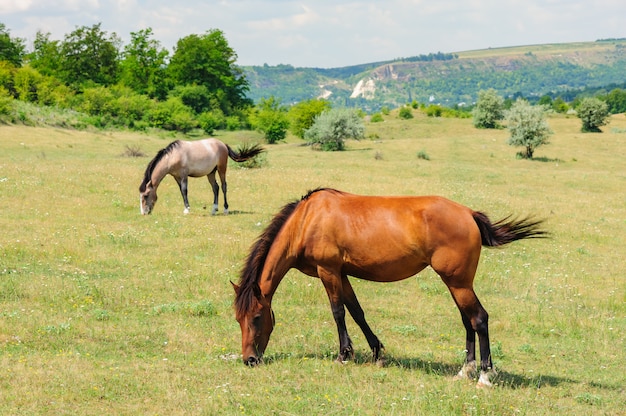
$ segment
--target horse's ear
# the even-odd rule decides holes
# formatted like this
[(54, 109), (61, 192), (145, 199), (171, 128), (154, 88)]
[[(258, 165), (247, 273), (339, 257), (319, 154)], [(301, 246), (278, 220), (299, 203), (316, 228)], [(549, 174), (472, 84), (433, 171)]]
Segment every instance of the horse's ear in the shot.
[(231, 281), (230, 280), (231, 285), (232, 285), (234, 290), (237, 295), (239, 294), (240, 290), (240, 286), (236, 284)]

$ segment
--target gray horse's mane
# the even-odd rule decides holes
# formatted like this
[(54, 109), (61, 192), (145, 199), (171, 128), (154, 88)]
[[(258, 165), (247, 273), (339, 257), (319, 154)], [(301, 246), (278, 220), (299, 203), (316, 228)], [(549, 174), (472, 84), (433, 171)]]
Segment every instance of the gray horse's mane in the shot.
[(150, 180), (155, 167), (164, 156), (170, 153), (170, 152), (181, 144), (180, 139), (172, 142), (164, 148), (158, 151), (156, 155), (149, 163), (146, 169), (144, 174), (144, 178), (140, 186), (139, 191), (144, 193), (147, 184)]

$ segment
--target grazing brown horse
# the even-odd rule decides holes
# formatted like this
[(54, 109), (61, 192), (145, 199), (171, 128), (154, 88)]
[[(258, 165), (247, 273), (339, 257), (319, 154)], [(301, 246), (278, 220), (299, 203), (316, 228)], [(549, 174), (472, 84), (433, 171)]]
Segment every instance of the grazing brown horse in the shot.
[(473, 282), (482, 246), (500, 246), (520, 239), (545, 236), (545, 232), (538, 229), (540, 221), (504, 219), (494, 224), (483, 214), (442, 197), (432, 196), (405, 197), (399, 196), (359, 196), (331, 189), (318, 189), (310, 192), (299, 201), (285, 205), (252, 246), (238, 284), (234, 284), (236, 317), (242, 330), (242, 355), (245, 363), (252, 366), (260, 363), (274, 326), (274, 316), (271, 306), (273, 295), (288, 270), (295, 268), (307, 275), (320, 278), (326, 290), (339, 334), (339, 361), (347, 361), (354, 353), (345, 325), (345, 307), (362, 330), (373, 353), (373, 359), (378, 360), (383, 346), (368, 324), (347, 276), (380, 282), (393, 282), (408, 278), (431, 265), (447, 286), (460, 312), (466, 332), (466, 361), (458, 377), (473, 377), (476, 370), (475, 337), (477, 332), (480, 345), (481, 371), (478, 386), (489, 386), (492, 369), (488, 330), (488, 314), (481, 305), (473, 289)]
[(212, 188), (214, 195), (212, 214), (216, 213), (218, 209), (219, 186), (216, 181), (215, 174), (219, 173), (220, 180), (224, 197), (224, 213), (228, 213), (226, 174), (228, 157), (237, 162), (242, 162), (250, 159), (265, 150), (261, 146), (255, 145), (245, 147), (237, 153), (226, 144), (213, 138), (196, 141), (186, 141), (176, 140), (158, 152), (148, 165), (145, 171), (143, 181), (139, 187), (140, 195), (140, 208), (143, 215), (151, 213), (157, 200), (157, 188), (164, 177), (168, 174), (172, 175), (178, 184), (183, 198), (185, 208), (183, 213), (188, 214), (190, 208), (187, 195), (188, 177), (196, 177), (207, 176)]

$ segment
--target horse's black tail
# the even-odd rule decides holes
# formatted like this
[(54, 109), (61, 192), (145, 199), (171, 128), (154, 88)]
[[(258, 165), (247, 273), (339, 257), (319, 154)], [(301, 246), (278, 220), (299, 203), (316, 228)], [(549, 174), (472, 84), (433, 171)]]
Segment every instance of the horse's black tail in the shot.
[(529, 218), (517, 219), (511, 219), (510, 216), (494, 223), (483, 213), (479, 212), (473, 212), (473, 217), (480, 230), (482, 243), (483, 246), (494, 247), (505, 245), (514, 241), (529, 238), (544, 238), (548, 236), (548, 232), (539, 228), (543, 221), (541, 220), (534, 220)]
[(228, 150), (229, 157), (236, 162), (243, 162), (250, 159), (266, 150), (258, 144), (252, 144), (254, 145), (246, 144), (240, 146), (239, 151), (234, 151), (230, 146), (226, 145)]

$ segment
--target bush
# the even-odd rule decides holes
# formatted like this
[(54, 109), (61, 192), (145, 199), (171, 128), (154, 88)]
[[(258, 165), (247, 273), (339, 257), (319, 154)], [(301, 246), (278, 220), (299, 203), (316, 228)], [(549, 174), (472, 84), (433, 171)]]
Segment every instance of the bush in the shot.
[(518, 154), (523, 158), (532, 159), (534, 151), (537, 147), (548, 143), (548, 137), (552, 132), (547, 123), (545, 117), (546, 107), (541, 105), (533, 106), (529, 104), (526, 100), (518, 99), (512, 106), (510, 110), (506, 111), (507, 126), (511, 136), (507, 143), (512, 146), (522, 146), (526, 150)]
[(375, 113), (371, 116), (370, 121), (370, 122), (375, 123), (379, 122), (383, 122), (384, 120), (382, 115), (380, 114), (382, 113)]
[(431, 105), (427, 107), (425, 111), (427, 116), (430, 117), (441, 117), (443, 113), (443, 108), (439, 105)]
[(330, 151), (343, 150), (345, 146), (345, 140), (350, 138), (359, 140), (364, 138), (364, 123), (355, 110), (343, 108), (326, 111), (316, 117), (315, 121), (311, 127), (305, 133), (305, 138), (311, 145), (318, 146), (323, 150)]
[(500, 127), (498, 122), (504, 118), (504, 99), (496, 94), (498, 93), (493, 89), (479, 91), (476, 105), (472, 111), (474, 126), (478, 128), (487, 128), (491, 129)]
[(89, 88), (84, 90), (82, 95), (78, 96), (79, 104), (79, 110), (89, 115), (100, 115), (111, 114), (112, 104), (114, 97), (111, 91), (107, 87), (98, 86), (100, 87)]
[(266, 140), (269, 144), (272, 144), (285, 139), (289, 125), (289, 121), (286, 108), (279, 102), (281, 101), (273, 96), (267, 99), (261, 99), (257, 106), (257, 110), (252, 117), (252, 121), (255, 128), (263, 133)]
[(412, 111), (411, 107), (407, 106), (404, 106), (400, 108), (399, 113), (399, 118), (404, 119), (410, 119), (414, 117), (412, 113)]
[(308, 130), (312, 125), (316, 117), (323, 112), (328, 110), (332, 107), (329, 101), (318, 99), (310, 99), (312, 100), (302, 101), (292, 106), (289, 110), (288, 114), (290, 122), (290, 131), (296, 136), (303, 139), (306, 130)]
[(225, 127), (226, 123), (225, 118), (223, 112), (219, 109), (217, 109), (212, 111), (203, 113), (198, 116), (198, 125), (206, 134), (211, 135), (213, 134), (215, 130), (221, 129)]
[(13, 103), (14, 99), (10, 94), (4, 87), (0, 86), (0, 115), (10, 115), (13, 110)]
[(609, 116), (608, 105), (604, 102), (596, 98), (584, 98), (580, 103), (576, 109), (577, 115), (582, 121), (582, 126), (581, 130), (584, 132), (601, 132), (600, 127), (601, 126), (608, 124)]
[(166, 130), (172, 130), (184, 132), (188, 132), (189, 131), (198, 125), (198, 123), (195, 119), (192, 110), (188, 107), (184, 105), (179, 97), (170, 97), (167, 101), (159, 103), (149, 112), (148, 119), (153, 127), (162, 128)]

